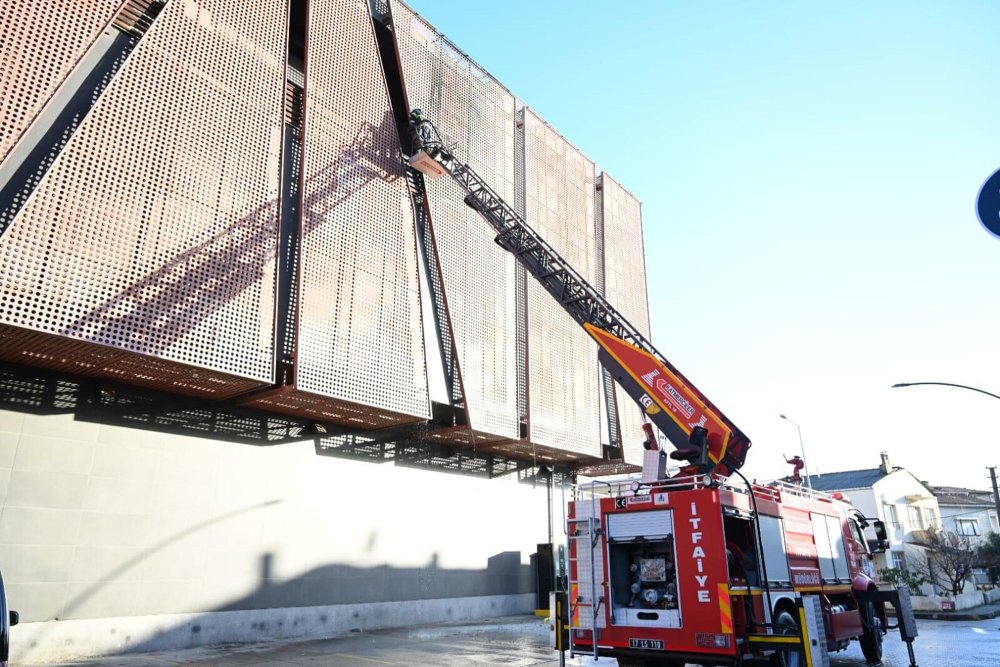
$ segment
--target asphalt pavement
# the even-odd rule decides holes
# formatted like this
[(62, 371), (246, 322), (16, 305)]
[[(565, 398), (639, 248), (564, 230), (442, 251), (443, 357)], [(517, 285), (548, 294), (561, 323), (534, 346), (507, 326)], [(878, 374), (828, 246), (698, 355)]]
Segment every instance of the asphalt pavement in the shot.
[[(548, 626), (535, 617), (521, 616), (498, 619), (477, 624), (419, 627), (350, 634), (330, 639), (280, 644), (276, 643), (217, 647), (104, 658), (56, 664), (62, 667), (170, 667), (178, 665), (225, 667), (256, 665), (263, 667), (376, 667), (380, 665), (415, 667), (468, 667), (482, 665), (525, 667), (555, 667), (559, 665), (558, 654), (549, 649)], [(919, 636), (914, 645), (918, 667), (986, 667), (1000, 664), (1000, 619), (962, 621), (918, 620)], [(910, 664), (906, 648), (895, 631), (886, 636), (883, 667), (906, 667)], [(831, 667), (862, 667), (866, 665), (857, 644), (832, 656)], [(614, 660), (605, 658), (595, 661), (587, 656), (566, 660), (566, 665), (607, 667), (617, 664)]]

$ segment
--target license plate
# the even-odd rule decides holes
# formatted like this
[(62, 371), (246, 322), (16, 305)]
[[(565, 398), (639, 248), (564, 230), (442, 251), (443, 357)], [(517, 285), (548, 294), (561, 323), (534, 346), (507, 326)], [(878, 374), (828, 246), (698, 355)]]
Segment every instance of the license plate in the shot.
[(651, 649), (664, 650), (664, 644), (663, 640), (639, 639), (629, 638), (629, 648), (644, 649)]

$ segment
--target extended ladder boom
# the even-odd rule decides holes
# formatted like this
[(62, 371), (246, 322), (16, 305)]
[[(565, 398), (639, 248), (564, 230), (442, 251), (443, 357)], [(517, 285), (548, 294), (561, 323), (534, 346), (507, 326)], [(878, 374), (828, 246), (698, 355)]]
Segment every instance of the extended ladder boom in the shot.
[[(715, 470), (725, 474), (742, 467), (750, 440), (655, 349), (651, 343), (616, 310), (538, 234), (487, 184), (466, 164), (438, 145), (428, 145), (410, 160), (410, 164), (430, 178), (448, 174), (466, 191), (465, 203), (480, 213), (496, 231), (496, 243), (511, 253), (526, 269), (598, 343), (600, 361), (622, 387), (643, 409), (648, 417), (680, 451), (688, 451), (706, 437), (703, 472)], [(647, 447), (656, 448), (655, 442), (648, 442)]]

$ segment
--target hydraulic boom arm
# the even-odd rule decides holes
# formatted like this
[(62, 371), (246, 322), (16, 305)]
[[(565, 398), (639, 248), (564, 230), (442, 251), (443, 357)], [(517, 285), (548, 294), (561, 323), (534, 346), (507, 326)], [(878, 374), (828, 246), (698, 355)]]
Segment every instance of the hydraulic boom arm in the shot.
[[(426, 143), (409, 164), (431, 179), (448, 173), (466, 192), (465, 203), (480, 213), (497, 233), (496, 243), (511, 253), (526, 269), (598, 343), (600, 361), (624, 390), (641, 406), (647, 416), (678, 449), (674, 457), (684, 459), (704, 472), (716, 471), (725, 474), (742, 467), (750, 440), (631, 325), (491, 188), (468, 166), (437, 142)], [(647, 448), (657, 448), (655, 441), (647, 441)]]

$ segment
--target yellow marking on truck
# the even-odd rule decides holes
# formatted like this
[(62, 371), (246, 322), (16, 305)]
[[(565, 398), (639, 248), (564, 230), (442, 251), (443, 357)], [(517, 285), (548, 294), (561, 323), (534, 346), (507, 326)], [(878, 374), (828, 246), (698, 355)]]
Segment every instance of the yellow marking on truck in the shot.
[(808, 627), (807, 624), (805, 608), (800, 605), (799, 610), (802, 647), (806, 663), (806, 667), (814, 667), (814, 663), (812, 657), (811, 645)]
[(727, 584), (721, 583), (718, 585), (719, 605), (720, 609), (721, 629), (722, 634), (733, 634), (733, 625), (730, 596)]
[(768, 635), (751, 635), (747, 638), (752, 642), (777, 643), (797, 644), (801, 641), (799, 637), (790, 636)]

